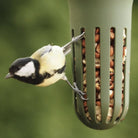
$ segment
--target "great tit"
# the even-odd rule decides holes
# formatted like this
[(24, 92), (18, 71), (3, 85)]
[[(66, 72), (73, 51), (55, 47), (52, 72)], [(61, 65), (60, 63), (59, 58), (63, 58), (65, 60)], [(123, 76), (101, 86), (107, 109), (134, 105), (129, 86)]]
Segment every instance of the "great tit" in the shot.
[(20, 58), (15, 60), (11, 65), (9, 69), (9, 73), (7, 74), (5, 78), (13, 78), (27, 83), (32, 84), (39, 86), (48, 86), (56, 82), (61, 79), (67, 82), (72, 89), (80, 96), (82, 100), (88, 100), (83, 97), (86, 93), (85, 93), (78, 89), (78, 88), (75, 82), (72, 85), (67, 78), (64, 71), (66, 66), (65, 57), (71, 50), (72, 43), (74, 43), (80, 40), (84, 37), (85, 32), (84, 32), (80, 35), (75, 37), (74, 36), (70, 42), (66, 44), (62, 47), (55, 45), (50, 45), (44, 46), (33, 53), (30, 57)]

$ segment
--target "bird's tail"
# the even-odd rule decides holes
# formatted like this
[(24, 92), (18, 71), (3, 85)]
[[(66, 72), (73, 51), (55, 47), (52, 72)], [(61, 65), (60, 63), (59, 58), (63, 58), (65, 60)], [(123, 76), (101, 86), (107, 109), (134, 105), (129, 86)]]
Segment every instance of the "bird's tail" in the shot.
[(67, 55), (71, 50), (71, 44), (78, 41), (83, 38), (84, 38), (84, 36), (85, 32), (82, 33), (82, 34), (72, 38), (73, 39), (62, 47), (63, 49), (64, 54)]

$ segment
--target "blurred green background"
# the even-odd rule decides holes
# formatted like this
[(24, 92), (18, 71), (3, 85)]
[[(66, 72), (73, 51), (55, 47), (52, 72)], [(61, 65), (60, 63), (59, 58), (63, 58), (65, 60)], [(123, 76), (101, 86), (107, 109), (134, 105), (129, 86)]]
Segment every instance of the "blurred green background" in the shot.
[[(16, 58), (28, 56), (32, 54), (36, 50), (41, 47), (50, 43), (51, 44), (63, 45), (70, 40), (71, 33), (70, 30), (69, 12), (67, 0), (0, 0), (0, 138), (47, 138), (45, 137), (54, 138), (117, 138), (128, 138), (132, 137), (134, 138), (138, 137), (138, 133), (137, 128), (138, 124), (138, 98), (138, 84), (138, 67), (137, 63), (138, 56), (137, 52), (138, 34), (138, 0), (134, 1), (133, 11), (132, 34), (131, 64), (130, 94), (130, 109), (124, 121), (119, 125), (112, 128), (112, 129), (100, 131), (91, 129), (83, 125), (77, 118), (74, 110), (72, 90), (70, 88), (64, 81), (60, 81), (55, 84), (45, 88), (41, 88), (22, 83), (13, 79), (9, 80), (4, 79), (10, 65)], [(68, 55), (66, 73), (70, 80), (72, 79), (71, 59), (71, 55)]]

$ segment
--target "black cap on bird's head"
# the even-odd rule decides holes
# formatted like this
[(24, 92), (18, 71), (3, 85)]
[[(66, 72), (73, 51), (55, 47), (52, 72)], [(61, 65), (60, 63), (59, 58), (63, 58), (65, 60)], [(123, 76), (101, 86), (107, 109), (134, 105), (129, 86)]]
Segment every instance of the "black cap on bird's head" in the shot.
[(14, 61), (11, 65), (9, 69), (9, 73), (7, 74), (5, 78), (14, 78), (19, 80), (25, 82), (33, 84), (37, 83), (36, 82), (36, 80), (35, 79), (38, 74), (39, 68), (39, 63), (38, 61), (28, 57), (24, 58), (20, 58)]
[(11, 65), (9, 69), (9, 73), (7, 74), (5, 78), (8, 78), (6, 79), (10, 78), (14, 78), (14, 77), (19, 70), (24, 66), (31, 61), (31, 58), (18, 58), (20, 59), (16, 59)]

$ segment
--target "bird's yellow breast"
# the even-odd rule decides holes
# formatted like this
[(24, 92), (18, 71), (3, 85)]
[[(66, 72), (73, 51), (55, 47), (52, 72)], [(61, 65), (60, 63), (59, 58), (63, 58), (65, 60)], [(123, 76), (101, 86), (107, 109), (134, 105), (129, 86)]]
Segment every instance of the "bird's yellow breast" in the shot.
[(44, 52), (46, 51), (45, 48), (46, 47), (43, 47), (34, 53), (31, 57), (38, 60), (40, 64), (40, 68), (39, 73), (42, 74), (46, 72), (50, 73), (51, 74), (54, 72), (52, 71), (62, 68), (65, 64), (65, 56), (63, 52), (63, 49), (61, 47), (57, 46), (50, 46), (52, 47), (50, 51), (51, 52)]

